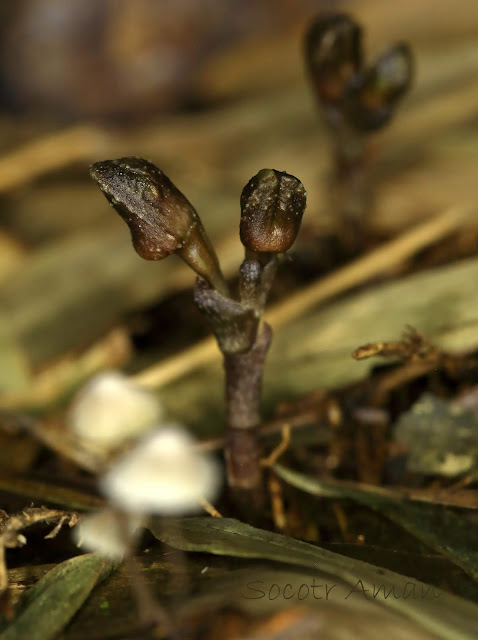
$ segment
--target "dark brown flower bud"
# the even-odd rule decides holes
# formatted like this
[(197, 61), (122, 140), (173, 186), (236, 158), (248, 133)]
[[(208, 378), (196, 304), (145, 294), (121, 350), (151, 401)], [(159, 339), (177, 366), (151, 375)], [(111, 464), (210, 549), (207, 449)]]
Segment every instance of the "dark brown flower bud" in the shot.
[(404, 42), (395, 45), (381, 55), (371, 68), (357, 75), (351, 79), (346, 93), (345, 106), (348, 120), (356, 127), (365, 131), (371, 131), (380, 128), (390, 120), (394, 113), (397, 104), (410, 88), (413, 76), (413, 58), (410, 48)]
[(295, 177), (284, 172), (268, 169), (263, 169), (250, 180), (243, 190), (241, 197), (241, 211), (240, 236), (243, 244), (249, 251), (268, 253), (281, 253), (287, 251), (296, 239), (306, 205), (306, 192), (301, 182)]
[(175, 252), (199, 275), (205, 279), (214, 287), (226, 294), (227, 288), (220, 270), (217, 258), (195, 209), (164, 173), (152, 163), (137, 157), (128, 157), (98, 162), (92, 165), (90, 173), (110, 203), (125, 221), (130, 230), (134, 247), (137, 253), (146, 260), (161, 260)]
[(340, 102), (343, 96), (349, 78), (360, 70), (362, 63), (362, 28), (346, 14), (338, 13), (323, 13), (314, 21), (306, 35), (305, 48), (306, 62), (319, 98), (324, 104)]

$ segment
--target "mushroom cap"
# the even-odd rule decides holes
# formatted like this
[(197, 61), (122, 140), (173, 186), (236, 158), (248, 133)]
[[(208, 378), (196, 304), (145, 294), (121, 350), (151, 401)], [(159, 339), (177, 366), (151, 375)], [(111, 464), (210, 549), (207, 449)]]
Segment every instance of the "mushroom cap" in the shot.
[(201, 499), (213, 500), (218, 492), (221, 474), (219, 466), (211, 456), (197, 450), (192, 436), (181, 426), (170, 424), (157, 429), (152, 433), (147, 435), (130, 451), (119, 459), (100, 480), (100, 487), (104, 495), (114, 504), (126, 511), (136, 513), (150, 513), (166, 515), (177, 515), (198, 509)]
[[(120, 560), (129, 550), (129, 546), (137, 539), (142, 522), (136, 515), (117, 514), (112, 509), (106, 508), (105, 509), (83, 516), (73, 530), (72, 535), (76, 545), (88, 552), (96, 552), (105, 557)], [(121, 530), (120, 518), (124, 518), (124, 534)]]
[(80, 439), (88, 441), (100, 446), (115, 447), (130, 439), (142, 434), (153, 427), (163, 416), (163, 410), (156, 396), (151, 392), (133, 383), (124, 375), (117, 371), (107, 371), (99, 374), (92, 378), (78, 393), (72, 403), (68, 417), (68, 423), (70, 428)]

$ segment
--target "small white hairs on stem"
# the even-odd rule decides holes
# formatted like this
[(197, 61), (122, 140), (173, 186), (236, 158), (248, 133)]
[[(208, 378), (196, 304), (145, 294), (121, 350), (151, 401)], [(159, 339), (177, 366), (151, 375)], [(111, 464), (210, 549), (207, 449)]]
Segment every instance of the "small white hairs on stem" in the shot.
[(113, 560), (120, 560), (130, 552), (130, 547), (134, 543), (140, 532), (143, 522), (140, 517), (133, 515), (125, 515), (114, 512), (112, 509), (106, 508), (102, 510), (82, 517), (72, 533), (75, 543), (85, 551), (98, 553)]
[(119, 458), (100, 480), (100, 488), (105, 496), (116, 506), (124, 512), (142, 514), (177, 515), (198, 509), (202, 499), (214, 500), (221, 484), (221, 474), (219, 466), (211, 456), (196, 449), (193, 437), (183, 427), (173, 424), (167, 424), (146, 435), (131, 451)]
[(101, 448), (116, 447), (131, 439), (138, 437), (158, 423), (163, 418), (163, 410), (156, 396), (151, 392), (133, 383), (124, 375), (117, 371), (107, 371), (94, 376), (78, 393), (72, 403), (68, 417), (68, 424), (73, 433), (85, 443)]

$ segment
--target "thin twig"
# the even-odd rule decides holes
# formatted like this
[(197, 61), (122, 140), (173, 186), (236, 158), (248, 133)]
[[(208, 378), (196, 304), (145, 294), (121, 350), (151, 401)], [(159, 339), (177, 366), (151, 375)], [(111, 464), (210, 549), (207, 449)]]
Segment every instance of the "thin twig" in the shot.
[(287, 524), (287, 520), (285, 512), (282, 487), (281, 482), (274, 473), (270, 473), (268, 480), (268, 487), (271, 504), (272, 515), (275, 527), (280, 531), (285, 531)]
[(200, 503), (203, 508), (210, 516), (218, 518), (222, 518), (222, 516), (220, 512), (206, 499), (205, 498), (201, 498)]
[(269, 455), (261, 460), (261, 465), (265, 467), (271, 467), (285, 451), (289, 448), (291, 440), (291, 428), (289, 424), (283, 425), (281, 435), (282, 435), (281, 440), (277, 446), (273, 450)]
[[(287, 417), (287, 423), (291, 430), (314, 426), (314, 438), (316, 443), (321, 444), (329, 444), (333, 436), (330, 425), (324, 418), (324, 412), (319, 410), (311, 409)], [(276, 418), (261, 425), (259, 429), (259, 435), (261, 439), (282, 434), (285, 418)], [(224, 437), (217, 437), (202, 441), (196, 445), (200, 451), (220, 451), (224, 446)]]
[(57, 523), (50, 533), (45, 536), (45, 539), (50, 539), (55, 537), (58, 533), (61, 527), (66, 523), (71, 527), (75, 525), (78, 519), (77, 514), (73, 512), (67, 512), (45, 507), (38, 508), (28, 508), (19, 513), (9, 516), (3, 511), (0, 512), (0, 598), (3, 604), (4, 611), (10, 613), (9, 600), (5, 593), (8, 589), (8, 575), (5, 556), (5, 549), (22, 547), (27, 543), (27, 539), (19, 532), (33, 525), (41, 522), (46, 523)]

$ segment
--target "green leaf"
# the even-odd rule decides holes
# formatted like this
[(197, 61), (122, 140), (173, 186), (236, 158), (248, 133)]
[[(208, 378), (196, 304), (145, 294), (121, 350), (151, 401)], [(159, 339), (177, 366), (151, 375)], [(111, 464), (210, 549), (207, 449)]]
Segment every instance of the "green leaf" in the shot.
[(81, 607), (96, 584), (105, 578), (110, 572), (113, 566), (110, 562), (94, 554), (87, 554), (72, 558), (60, 564), (46, 574), (25, 596), (19, 604), (15, 619), (0, 635), (0, 640), (17, 640), (21, 639), (36, 640), (51, 640), (57, 636)]
[(476, 529), (472, 527), (469, 520), (459, 516), (453, 511), (443, 506), (423, 503), (419, 504), (393, 496), (388, 492), (370, 488), (364, 489), (355, 487), (351, 484), (328, 481), (324, 482), (318, 479), (309, 477), (276, 464), (273, 469), (277, 475), (291, 485), (310, 494), (323, 497), (351, 499), (382, 514), (414, 536), (426, 545), (443, 554), (477, 581), (478, 579), (478, 545)]
[[(150, 529), (156, 537), (171, 546), (183, 550), (238, 557), (257, 558), (300, 566), (330, 575), (332, 579), (342, 580), (353, 589), (365, 589), (372, 593), (381, 588), (388, 589), (394, 588), (397, 594), (404, 594), (413, 582), (422, 593), (430, 593), (432, 587), (418, 581), (387, 570), (375, 567), (367, 563), (348, 558), (292, 538), (256, 528), (233, 519), (220, 518), (187, 518), (180, 520), (170, 520), (167, 524), (154, 522)], [(413, 620), (429, 632), (435, 633), (437, 637), (456, 640), (475, 640), (478, 623), (478, 606), (434, 588), (434, 596), (429, 598), (418, 598), (390, 597), (376, 600), (379, 605), (389, 607), (406, 618)]]

